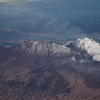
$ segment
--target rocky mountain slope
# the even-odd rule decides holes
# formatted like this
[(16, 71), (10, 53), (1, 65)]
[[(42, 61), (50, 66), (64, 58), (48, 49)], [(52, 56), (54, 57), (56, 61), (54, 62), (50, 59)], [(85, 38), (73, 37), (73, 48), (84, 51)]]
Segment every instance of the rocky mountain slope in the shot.
[(35, 41), (27, 40), (13, 48), (10, 48), (0, 52), (0, 100), (100, 100), (100, 62), (98, 61), (94, 61), (90, 55), (84, 50), (83, 50), (77, 46), (77, 44), (72, 41), (68, 42), (64, 44), (57, 44), (50, 41)]

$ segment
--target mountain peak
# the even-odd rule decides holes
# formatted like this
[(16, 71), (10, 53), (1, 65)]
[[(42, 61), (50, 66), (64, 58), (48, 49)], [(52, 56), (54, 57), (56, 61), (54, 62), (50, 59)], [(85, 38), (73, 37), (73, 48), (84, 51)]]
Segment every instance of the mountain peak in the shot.
[[(78, 46), (73, 42), (69, 42), (65, 44), (58, 44), (51, 41), (36, 41), (26, 40), (12, 49), (8, 49), (1, 52), (0, 55), (0, 93), (2, 94), (0, 98), (3, 100), (32, 100), (67, 100), (65, 99), (72, 100), (99, 100), (100, 98), (100, 97), (97, 96), (100, 95), (100, 62), (95, 62), (92, 60), (90, 54), (89, 56), (87, 52), (83, 51), (82, 52), (80, 47), (78, 52)], [(90, 99), (93, 98), (95, 99)]]
[(18, 50), (20, 50), (28, 53), (29, 54), (34, 54), (35, 53), (39, 55), (56, 55), (61, 57), (62, 56), (67, 56), (71, 54), (71, 49), (70, 48), (65, 46), (65, 45), (58, 44), (51, 41), (39, 41), (25, 40), (25, 41), (20, 44), (20, 45), (15, 48)]

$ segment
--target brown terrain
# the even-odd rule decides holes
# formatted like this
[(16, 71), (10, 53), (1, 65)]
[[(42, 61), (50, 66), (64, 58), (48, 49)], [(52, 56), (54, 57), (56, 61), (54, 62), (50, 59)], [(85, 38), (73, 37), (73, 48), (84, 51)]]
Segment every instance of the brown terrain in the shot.
[[(27, 52), (18, 51), (14, 48), (10, 48), (0, 52), (0, 100), (100, 100), (100, 78), (98, 74), (96, 77), (95, 73), (87, 73), (87, 71), (81, 71), (78, 69), (76, 68), (79, 68), (78, 64), (74, 63), (75, 62), (70, 62), (70, 60), (66, 60), (68, 61), (66, 62), (63, 61), (69, 58), (64, 57), (50, 56), (52, 55), (47, 56), (43, 55), (41, 56), (34, 53), (35, 54), (31, 55), (27, 54)], [(94, 62), (99, 66), (100, 65), (98, 62)], [(85, 67), (90, 66), (84, 64), (83, 66)], [(81, 68), (81, 64), (79, 62), (80, 66)], [(96, 66), (92, 66), (91, 63), (92, 68)], [(100, 68), (96, 67), (99, 69), (100, 69)]]

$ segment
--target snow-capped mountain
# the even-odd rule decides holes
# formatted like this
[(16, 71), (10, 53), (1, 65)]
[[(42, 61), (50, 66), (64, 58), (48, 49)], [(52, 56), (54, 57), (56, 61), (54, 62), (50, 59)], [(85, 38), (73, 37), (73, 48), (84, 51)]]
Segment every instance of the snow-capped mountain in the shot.
[(60, 57), (63, 56), (67, 56), (71, 55), (72, 52), (70, 48), (65, 46), (66, 45), (62, 45), (54, 43), (51, 41), (35, 41), (28, 40), (24, 41), (24, 42), (20, 44), (20, 47), (16, 47), (16, 49), (20, 51), (27, 52), (29, 54), (34, 54), (35, 53), (39, 55), (56, 55)]
[(72, 61), (83, 62), (85, 62), (92, 61), (92, 57), (88, 54), (86, 50), (84, 50), (79, 47), (78, 47), (77, 43), (73, 42), (74, 41), (69, 41), (63, 44), (58, 44), (51, 41), (39, 41), (25, 40), (25, 41), (18, 45), (14, 48), (13, 49), (13, 50), (21, 53), (25, 53), (32, 56), (32, 55), (36, 54), (35, 55), (39, 56), (54, 57), (52, 56), (58, 57), (67, 58)]
[[(100, 96), (100, 62), (92, 58), (94, 57), (89, 53), (88, 53), (86, 49), (82, 48), (83, 44), (81, 41), (76, 42), (70, 41), (63, 44), (58, 44), (51, 41), (35, 41), (27, 40), (12, 48), (7, 49), (1, 52), (0, 53), (0, 100), (81, 100), (98, 100), (100, 99), (99, 94)], [(84, 44), (85, 46), (85, 41)]]

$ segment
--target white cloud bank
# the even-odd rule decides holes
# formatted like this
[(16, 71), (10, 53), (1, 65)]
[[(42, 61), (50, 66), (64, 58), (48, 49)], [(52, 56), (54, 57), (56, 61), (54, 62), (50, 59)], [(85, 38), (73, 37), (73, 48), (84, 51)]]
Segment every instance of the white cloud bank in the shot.
[(78, 41), (78, 47), (80, 47), (82, 49), (86, 50), (88, 54), (90, 54), (92, 56), (93, 60), (98, 61), (100, 61), (100, 44), (93, 40), (94, 39), (85, 38), (84, 39), (80, 39), (76, 40)]

